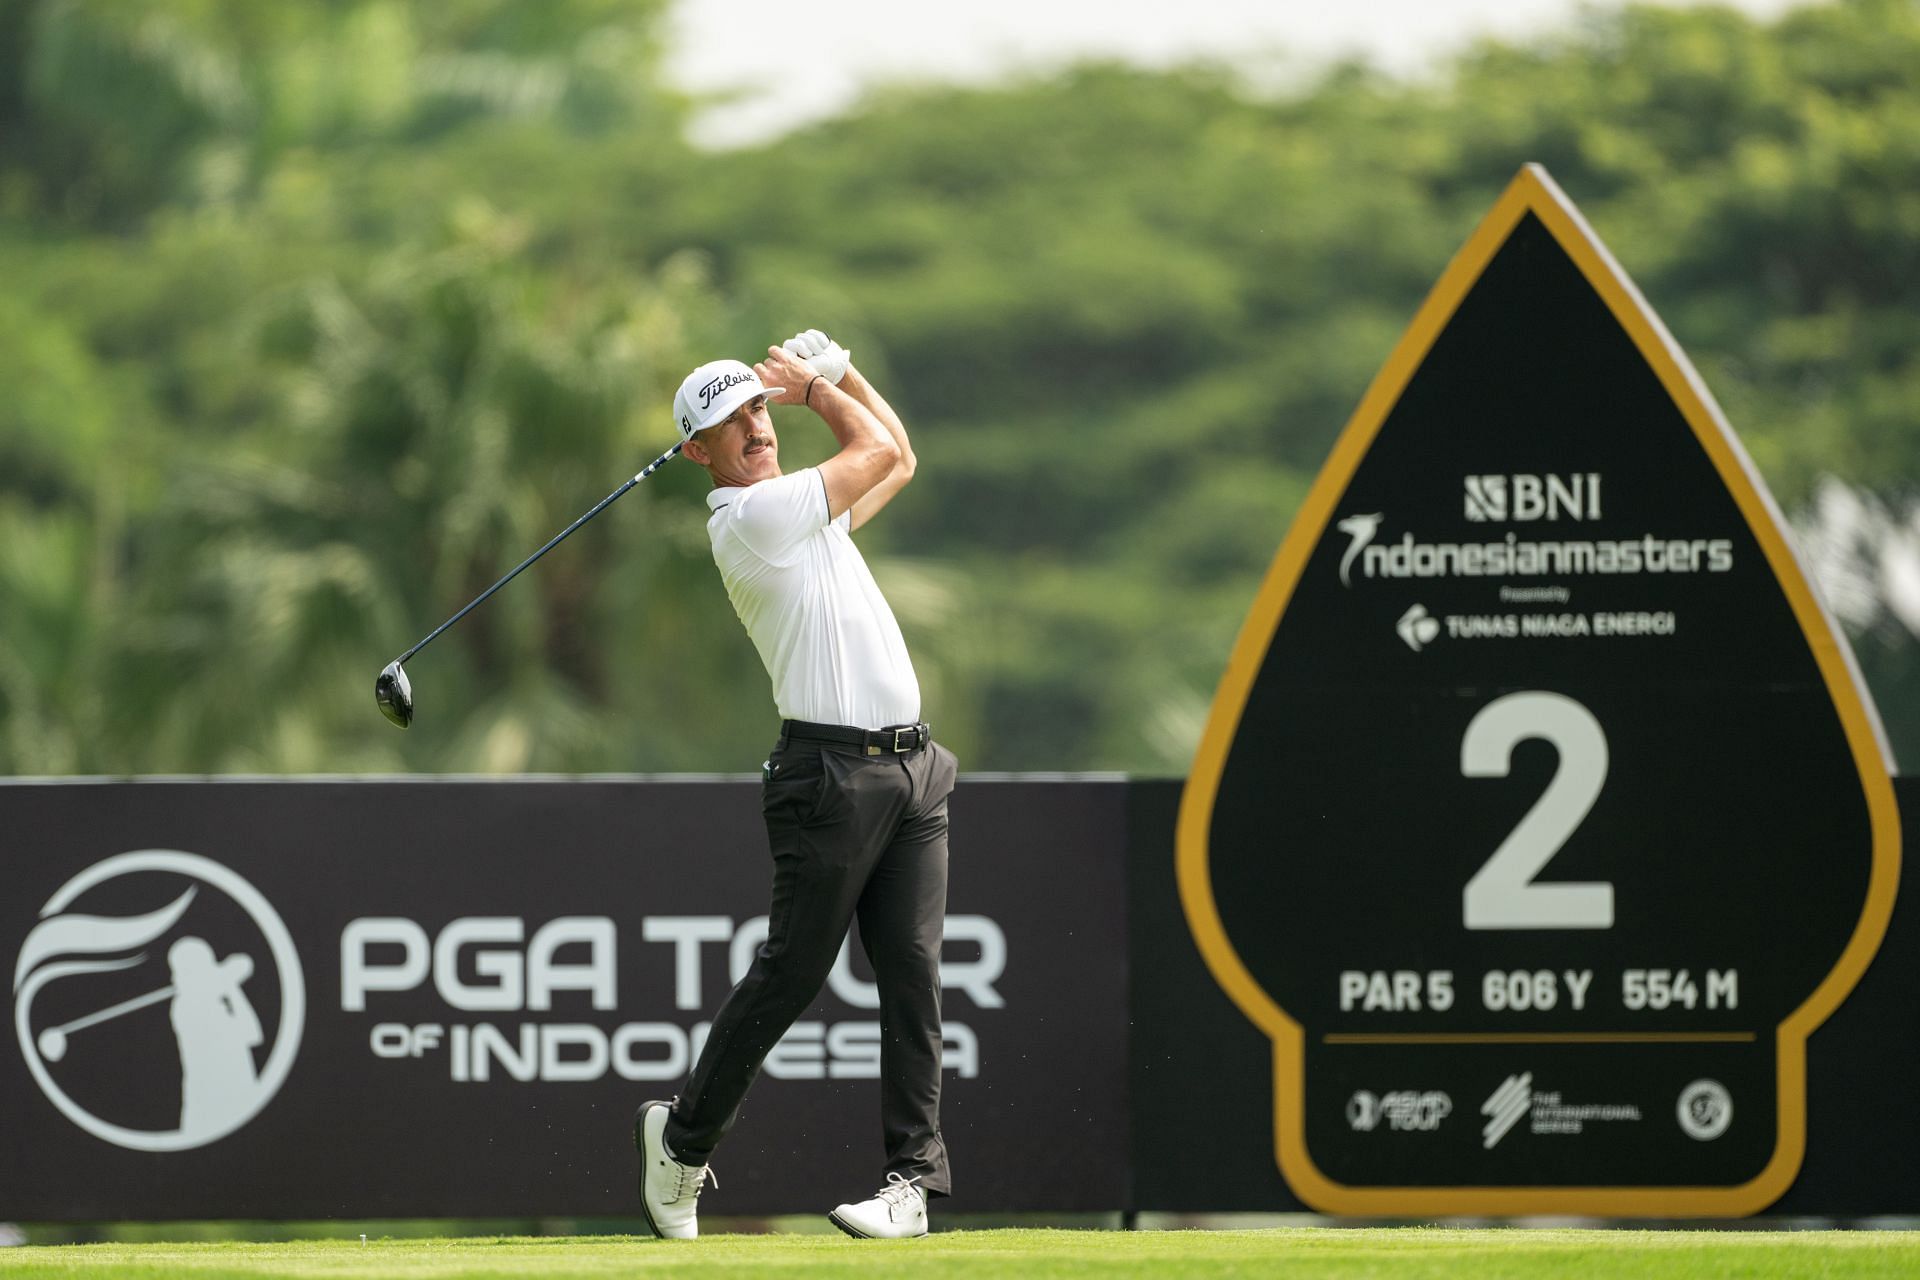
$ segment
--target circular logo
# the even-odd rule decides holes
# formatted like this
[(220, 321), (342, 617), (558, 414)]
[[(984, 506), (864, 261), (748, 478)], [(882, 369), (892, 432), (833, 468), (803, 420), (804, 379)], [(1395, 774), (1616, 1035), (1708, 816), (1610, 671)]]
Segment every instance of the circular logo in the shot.
[(1353, 1093), (1346, 1106), (1346, 1117), (1352, 1129), (1363, 1132), (1371, 1131), (1376, 1127), (1381, 1117), (1381, 1102), (1377, 1096), (1366, 1090), (1360, 1090)]
[(1729, 1091), (1717, 1081), (1702, 1078), (1686, 1086), (1678, 1097), (1677, 1114), (1680, 1127), (1689, 1137), (1701, 1141), (1710, 1141), (1722, 1135), (1731, 1123), (1733, 1108)]
[[(216, 1142), (249, 1122), (279, 1090), (297, 1056), (304, 1023), (304, 975), (292, 938), (277, 912), (253, 886), (229, 869), (201, 855), (171, 850), (140, 850), (113, 856), (80, 872), (51, 896), (22, 946), (14, 970), (15, 1025), (23, 1057), (38, 1086), (61, 1113), (88, 1133), (126, 1149), (161, 1152), (185, 1150)], [(159, 1035), (157, 1013), (139, 1014), (162, 1005), (179, 1059), (179, 1107), (164, 1099), (156, 1112), (179, 1122), (172, 1127), (140, 1127), (96, 1113), (152, 1090), (129, 1089), (124, 1073), (148, 1069), (152, 1058), (114, 1045), (114, 1034)], [(276, 977), (278, 1015), (270, 1043), (254, 1005)], [(72, 909), (88, 894), (106, 898), (124, 913), (110, 914), (91, 903)], [(55, 1012), (35, 1017), (36, 1000)], [(271, 962), (272, 976), (260, 973), (262, 959)], [(130, 876), (138, 878), (114, 890), (107, 887)], [(261, 1065), (255, 1050), (271, 1044)], [(174, 1073), (154, 1067), (169, 1083)]]

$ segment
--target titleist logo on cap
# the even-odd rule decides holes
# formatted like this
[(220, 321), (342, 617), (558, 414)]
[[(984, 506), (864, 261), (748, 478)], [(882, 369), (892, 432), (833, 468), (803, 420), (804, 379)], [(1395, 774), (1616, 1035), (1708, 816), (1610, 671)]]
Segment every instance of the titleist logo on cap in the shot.
[(702, 409), (709, 408), (717, 395), (735, 385), (755, 380), (755, 374), (727, 373), (719, 376), (702, 386), (699, 391)]

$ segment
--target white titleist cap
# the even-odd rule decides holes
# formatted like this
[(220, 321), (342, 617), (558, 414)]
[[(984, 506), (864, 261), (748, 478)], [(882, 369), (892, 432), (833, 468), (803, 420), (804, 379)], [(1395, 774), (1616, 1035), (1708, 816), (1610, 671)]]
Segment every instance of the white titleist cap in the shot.
[(744, 403), (756, 397), (783, 395), (784, 388), (766, 388), (750, 366), (738, 360), (722, 359), (701, 365), (684, 379), (675, 397), (674, 410), (676, 424), (683, 442), (700, 431), (725, 419)]

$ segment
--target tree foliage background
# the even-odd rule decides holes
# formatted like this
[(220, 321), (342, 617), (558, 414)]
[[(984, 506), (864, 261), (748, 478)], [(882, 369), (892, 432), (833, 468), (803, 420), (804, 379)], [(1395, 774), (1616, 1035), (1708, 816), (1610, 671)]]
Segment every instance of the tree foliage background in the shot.
[[(833, 331), (904, 414), (923, 462), (918, 480), (861, 538), (909, 636), (934, 722), (970, 768), (1184, 772), (1236, 627), (1331, 440), (1447, 260), (1521, 162), (1541, 160), (1581, 206), (1698, 364), (1821, 565), (1901, 754), (1920, 761), (1920, 611), (1900, 605), (1920, 563), (1920, 7), (1911, 0), (1843, 0), (1761, 23), (1721, 9), (1626, 8), (1528, 44), (1482, 44), (1418, 83), (1344, 65), (1279, 94), (1206, 66), (1156, 73), (1095, 64), (985, 89), (889, 88), (845, 116), (747, 151), (700, 152), (681, 139), (691, 105), (662, 86), (662, 0), (0, 0), (0, 770), (21, 774), (388, 771), (746, 771), (774, 731), (766, 679), (710, 565), (698, 471), (671, 465), (439, 641), (413, 667), (421, 718), (403, 735), (377, 717), (369, 693), (379, 667), (673, 440), (668, 400), (685, 368), (720, 353), (749, 356), (801, 326)], [(794, 412), (778, 416), (789, 467), (824, 454), (825, 431)]]

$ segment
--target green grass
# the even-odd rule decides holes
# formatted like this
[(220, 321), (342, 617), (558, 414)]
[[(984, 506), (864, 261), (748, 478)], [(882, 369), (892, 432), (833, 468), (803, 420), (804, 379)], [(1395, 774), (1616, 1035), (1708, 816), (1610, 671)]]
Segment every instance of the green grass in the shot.
[(98, 1244), (0, 1249), (0, 1278), (111, 1275), (118, 1280), (279, 1276), (344, 1277), (482, 1277), (725, 1276), (964, 1276), (1073, 1277), (1090, 1276), (1339, 1278), (1469, 1277), (1473, 1280), (1558, 1280), (1562, 1277), (1820, 1277), (1824, 1280), (1920, 1276), (1920, 1232), (1650, 1232), (1646, 1231), (1297, 1228), (1254, 1231), (958, 1231), (906, 1242), (864, 1242), (825, 1236), (716, 1235), (689, 1243), (625, 1237), (490, 1238), (269, 1243)]

